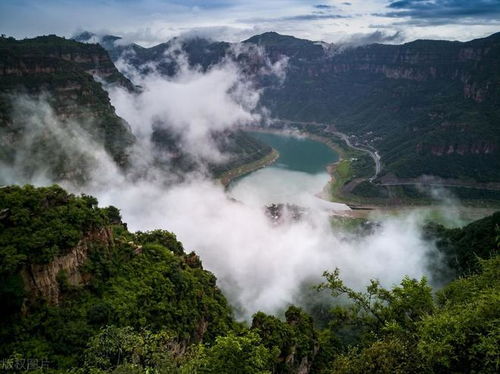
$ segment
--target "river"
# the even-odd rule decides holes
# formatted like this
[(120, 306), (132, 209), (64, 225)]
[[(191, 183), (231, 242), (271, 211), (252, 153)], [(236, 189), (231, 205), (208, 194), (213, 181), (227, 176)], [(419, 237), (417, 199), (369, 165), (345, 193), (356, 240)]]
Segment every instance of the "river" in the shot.
[(324, 200), (317, 197), (325, 188), (330, 179), (326, 169), (328, 165), (338, 161), (339, 155), (332, 149), (323, 143), (304, 137), (300, 137), (282, 134), (255, 132), (249, 132), (248, 134), (269, 145), (278, 151), (280, 155), (276, 162), (271, 165), (253, 172), (233, 181), (229, 187), (229, 194), (236, 199), (250, 205), (259, 206), (275, 203), (289, 203), (311, 208), (317, 208), (334, 211), (350, 210), (345, 204), (335, 203)]

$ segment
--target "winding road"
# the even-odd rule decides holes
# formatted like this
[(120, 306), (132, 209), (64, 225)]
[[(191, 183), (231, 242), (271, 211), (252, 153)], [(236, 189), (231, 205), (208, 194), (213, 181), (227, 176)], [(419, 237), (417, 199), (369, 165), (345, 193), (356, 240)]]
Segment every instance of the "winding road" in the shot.
[[(334, 125), (330, 123), (310, 122), (285, 120), (274, 118), (275, 123), (306, 125), (326, 126), (326, 132), (343, 140), (347, 146), (353, 149), (364, 152), (369, 154), (374, 161), (375, 165), (375, 173), (372, 177), (362, 180), (367, 180), (371, 183), (375, 183), (374, 182), (381, 172), (382, 168), (381, 157), (376, 149), (370, 146), (365, 146), (353, 145), (350, 140), (348, 135), (336, 130)], [(378, 183), (376, 185), (385, 186), (416, 185), (433, 185), (443, 187), (459, 187), (475, 189), (482, 189), (500, 191), (500, 183), (496, 184), (487, 183), (487, 184), (465, 182), (457, 180), (423, 180), (420, 178), (413, 178), (413, 180), (404, 180), (386, 181)]]
[(367, 148), (356, 146), (351, 143), (348, 136), (346, 134), (336, 131), (331, 131), (329, 132), (339, 137), (344, 140), (347, 145), (352, 148), (360, 151), (368, 153), (371, 156), (375, 163), (375, 173), (372, 177), (368, 178), (369, 182), (373, 182), (377, 177), (381, 171), (381, 167), (380, 156), (377, 151), (373, 151)]

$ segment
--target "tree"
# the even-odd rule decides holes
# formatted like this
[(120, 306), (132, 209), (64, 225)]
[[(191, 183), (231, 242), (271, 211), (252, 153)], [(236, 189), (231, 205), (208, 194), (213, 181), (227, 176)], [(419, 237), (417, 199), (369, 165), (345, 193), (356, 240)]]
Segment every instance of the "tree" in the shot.
[(197, 349), (193, 359), (182, 367), (181, 372), (186, 374), (191, 373), (232, 374), (270, 374), (275, 353), (271, 351), (263, 345), (259, 336), (254, 332), (250, 331), (239, 337), (233, 333), (223, 337), (218, 337), (214, 345), (208, 348), (200, 345)]
[(500, 365), (500, 255), (492, 259), (481, 262), (483, 271), (478, 275), (457, 280), (453, 282), (438, 294), (438, 301), (441, 306), (437, 312), (424, 319), (419, 332), (418, 350), (422, 356), (436, 372), (498, 373)]
[(109, 326), (104, 328), (95, 336), (90, 340), (88, 348), (85, 353), (85, 362), (84, 366), (88, 369), (114, 370), (120, 367), (122, 372), (126, 369), (137, 368), (173, 369), (175, 365), (172, 353), (175, 343), (173, 339), (167, 332), (153, 333), (147, 330), (143, 330), (139, 332), (135, 331), (130, 327), (121, 327)]
[(297, 371), (299, 367), (310, 367), (317, 352), (318, 346), (317, 335), (313, 325), (312, 318), (300, 309), (294, 306), (290, 306), (285, 314), (286, 321), (284, 322), (273, 316), (269, 316), (261, 312), (255, 314), (252, 323), (252, 330), (258, 333), (265, 347), (276, 354), (274, 360), (273, 372), (282, 373), (292, 373)]
[(351, 302), (347, 310), (346, 318), (368, 326), (377, 335), (392, 332), (411, 333), (415, 332), (417, 324), (423, 318), (433, 312), (434, 306), (432, 295), (432, 290), (424, 276), (420, 281), (406, 277), (402, 279), (400, 286), (396, 286), (389, 290), (381, 287), (379, 282), (375, 280), (370, 280), (370, 285), (366, 287), (366, 292), (356, 291), (346, 286), (340, 278), (339, 268), (332, 273), (324, 272), (326, 281), (318, 286), (319, 290), (328, 289), (334, 297), (344, 295), (348, 297)]
[(333, 273), (325, 272), (326, 281), (317, 288), (330, 290), (334, 298), (344, 294), (351, 301), (351, 305), (335, 308), (335, 315), (343, 328), (347, 324), (353, 325), (360, 336), (355, 340), (357, 344), (348, 348), (347, 352), (336, 357), (332, 364), (332, 373), (424, 373), (428, 371), (416, 348), (418, 340), (418, 327), (420, 322), (434, 311), (434, 304), (432, 296), (432, 290), (425, 278), (418, 280), (405, 277), (399, 285), (389, 289), (382, 288), (378, 281), (372, 280), (366, 288), (366, 292), (359, 292), (345, 286), (339, 275), (338, 268)]

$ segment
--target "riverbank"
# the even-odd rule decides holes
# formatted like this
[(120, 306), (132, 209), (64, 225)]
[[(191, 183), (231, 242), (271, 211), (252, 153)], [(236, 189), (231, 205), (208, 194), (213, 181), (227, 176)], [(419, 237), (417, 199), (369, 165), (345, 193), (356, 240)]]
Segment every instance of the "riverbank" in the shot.
[[(334, 187), (337, 181), (340, 182), (340, 178), (336, 173), (337, 168), (347, 159), (347, 154), (346, 150), (329, 138), (313, 134), (307, 133), (300, 133), (304, 136), (312, 140), (323, 143), (338, 154), (338, 160), (331, 164), (327, 165), (326, 170), (331, 179), (328, 182), (324, 187), (322, 191), (317, 194), (317, 197), (327, 201), (332, 202), (336, 196), (335, 197), (334, 191)], [(335, 199), (335, 202), (343, 203), (347, 205), (352, 208), (348, 201), (341, 201), (345, 199)]]
[(272, 152), (260, 159), (251, 163), (242, 165), (234, 169), (232, 169), (222, 174), (217, 180), (226, 188), (233, 180), (237, 178), (255, 171), (259, 169), (263, 168), (272, 164), (277, 160), (279, 156), (279, 152), (274, 149), (273, 148)]
[(346, 140), (345, 135), (337, 132), (329, 132), (327, 136), (314, 134), (302, 129), (285, 129), (250, 127), (244, 130), (260, 133), (264, 133), (301, 138), (306, 138), (324, 144), (338, 155), (338, 160), (328, 165), (326, 169), (330, 179), (315, 196), (329, 202), (335, 202), (348, 205), (352, 210), (348, 213), (343, 211), (341, 215), (349, 215), (355, 217), (365, 217), (377, 211), (389, 211), (393, 212), (408, 207), (423, 207), (433, 205), (428, 199), (405, 199), (394, 197), (369, 197), (356, 195), (351, 192), (361, 184), (365, 189), (367, 184), (372, 189), (380, 188), (369, 181), (375, 177), (378, 171), (372, 155), (368, 154), (367, 150), (356, 147)]
[[(319, 132), (327, 138), (339, 139), (343, 142), (337, 150), (344, 160), (341, 160), (329, 170), (332, 177), (330, 192), (332, 200), (341, 201), (355, 207), (374, 206), (382, 208), (388, 207), (423, 206), (433, 205), (436, 201), (433, 190), (445, 189), (448, 195), (452, 196), (463, 205), (480, 208), (489, 208), (500, 209), (500, 183), (495, 182), (483, 183), (468, 180), (448, 179), (437, 177), (422, 176), (414, 178), (399, 178), (388, 172), (380, 176), (382, 169), (381, 157), (376, 149), (368, 145), (354, 145), (346, 134), (341, 133), (330, 123), (305, 122), (276, 119), (276, 123), (289, 125), (300, 131), (313, 132)], [(360, 161), (354, 152), (359, 151), (364, 155), (369, 155), (375, 164), (374, 174), (367, 175), (366, 160)], [(347, 146), (345, 156), (341, 150)], [(317, 139), (322, 142), (321, 136)]]
[(336, 143), (329, 138), (305, 132), (286, 130), (278, 130), (269, 128), (265, 128), (249, 127), (244, 131), (265, 133), (290, 136), (307, 138), (308, 139), (322, 143), (338, 154), (339, 159), (333, 163), (327, 165), (326, 170), (331, 177), (332, 175), (332, 170), (334, 170), (335, 165), (341, 162), (346, 156), (346, 150)]

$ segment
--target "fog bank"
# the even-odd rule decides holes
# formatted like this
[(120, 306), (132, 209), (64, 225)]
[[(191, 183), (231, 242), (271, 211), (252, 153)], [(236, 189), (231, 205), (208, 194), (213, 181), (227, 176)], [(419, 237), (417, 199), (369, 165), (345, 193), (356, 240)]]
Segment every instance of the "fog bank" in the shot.
[[(151, 149), (150, 138), (153, 126), (159, 125), (179, 135), (183, 149), (201, 160), (220, 160), (224, 158), (215, 148), (210, 137), (211, 131), (230, 129), (256, 120), (259, 115), (255, 111), (260, 93), (245, 79), (231, 62), (225, 62), (205, 72), (184, 66), (176, 77), (166, 78), (154, 73), (148, 76), (136, 76), (136, 81), (142, 88), (142, 93), (133, 94), (119, 88), (110, 89), (110, 96), (118, 114), (128, 121), (138, 141), (131, 158), (132, 165), (128, 174), (118, 168), (104, 150), (102, 144), (80, 133), (78, 124), (67, 125), (56, 118), (46, 102), (17, 98), (15, 104), (29, 106), (32, 116), (15, 115), (28, 128), (19, 153), (19, 161), (7, 168), (2, 167), (1, 179), (10, 183), (32, 183), (43, 185), (53, 183), (49, 175), (44, 175), (42, 163), (48, 159), (38, 155), (36, 167), (39, 172), (32, 178), (18, 178), (20, 166), (32, 162), (34, 144), (31, 140), (39, 127), (53, 136), (59, 145), (68, 147), (68, 159), (86, 157), (89, 161), (90, 176), (83, 185), (78, 185), (69, 177), (59, 183), (72, 192), (95, 195), (102, 206), (113, 205), (121, 209), (122, 215), (130, 230), (166, 229), (175, 233), (188, 251), (194, 250), (199, 254), (205, 267), (215, 273), (219, 285), (237, 310), (240, 318), (248, 318), (259, 309), (271, 313), (281, 310), (296, 299), (303, 282), (320, 281), (322, 272), (339, 267), (347, 284), (359, 288), (366, 284), (370, 278), (378, 278), (386, 287), (398, 283), (404, 275), (418, 278), (427, 274), (427, 254), (434, 252), (433, 245), (422, 240), (420, 228), (425, 216), (415, 213), (382, 220), (377, 230), (366, 236), (356, 238), (332, 228), (326, 211), (309, 206), (310, 213), (299, 221), (289, 220), (280, 225), (272, 224), (262, 207), (280, 194), (267, 196), (244, 190), (246, 203), (235, 201), (217, 184), (201, 172), (188, 175), (182, 183), (173, 183), (166, 170), (157, 170), (149, 162)], [(302, 188), (304, 175), (297, 175), (290, 190), (298, 200), (306, 205), (314, 190)], [(264, 183), (280, 185), (266, 169), (253, 175)], [(322, 186), (324, 176), (312, 176), (314, 189)], [(147, 169), (149, 173), (134, 173), (135, 169)]]

